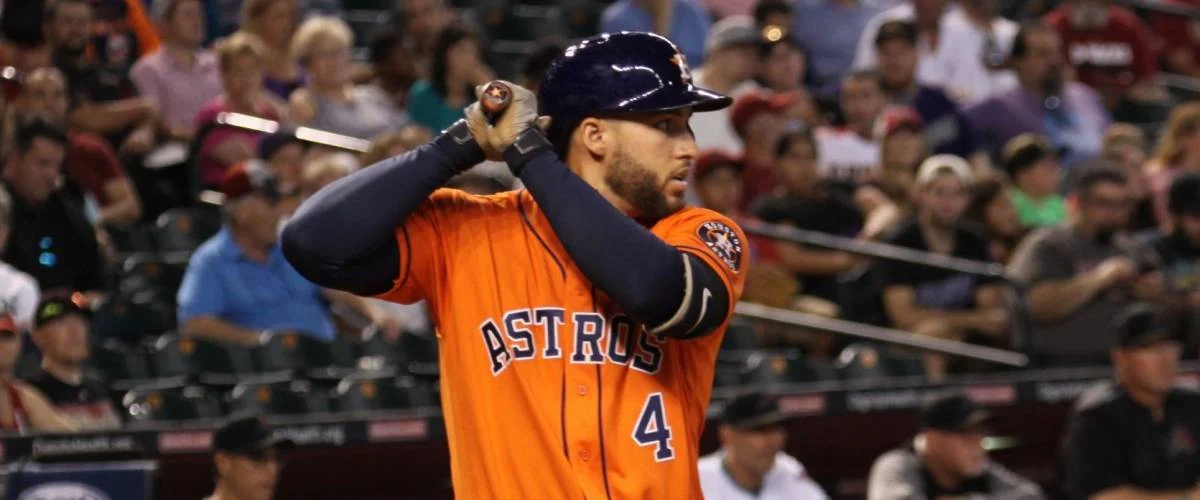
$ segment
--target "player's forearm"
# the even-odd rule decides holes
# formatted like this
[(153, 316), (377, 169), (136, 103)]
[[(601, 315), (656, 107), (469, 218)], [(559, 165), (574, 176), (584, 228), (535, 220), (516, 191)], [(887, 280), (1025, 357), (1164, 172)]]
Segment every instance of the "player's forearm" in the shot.
[(373, 295), (389, 290), (399, 271), (399, 252), (395, 232), (432, 192), (442, 186), (455, 174), (483, 160), (482, 152), (463, 127), (455, 126), (432, 142), (400, 156), (391, 158), (359, 171), (324, 188), (302, 204), (284, 229), (281, 238), (283, 252), (294, 268), (307, 279), (323, 287), (351, 292), (360, 295)]
[(1088, 273), (1064, 280), (1043, 283), (1033, 287), (1030, 292), (1030, 298), (1031, 312), (1034, 318), (1041, 321), (1055, 321), (1063, 318), (1073, 313), (1105, 289), (1104, 283), (1093, 273)]
[(633, 318), (647, 325), (658, 325), (669, 320), (682, 304), (685, 285), (683, 257), (679, 251), (621, 212), (575, 174), (550, 150), (545, 150), (520, 169), (520, 179), (542, 208), (560, 241), (585, 276)]

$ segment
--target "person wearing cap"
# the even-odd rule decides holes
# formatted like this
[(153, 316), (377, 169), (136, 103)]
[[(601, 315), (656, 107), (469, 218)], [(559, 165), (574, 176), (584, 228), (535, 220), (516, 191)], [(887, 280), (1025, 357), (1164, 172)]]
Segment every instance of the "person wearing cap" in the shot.
[(697, 465), (704, 497), (716, 500), (749, 500), (753, 499), (772, 500), (823, 500), (829, 498), (819, 485), (809, 476), (801, 463), (783, 451), (787, 440), (786, 423), (789, 417), (781, 411), (775, 398), (761, 392), (753, 392), (738, 396), (723, 406), (718, 433), (721, 449), (699, 459)]
[(880, 163), (880, 148), (875, 129), (877, 121), (886, 108), (887, 104), (879, 74), (869, 71), (855, 71), (843, 78), (838, 91), (838, 97), (844, 120), (844, 126), (821, 126), (814, 129), (820, 155), (818, 164), (823, 179), (854, 186), (877, 175)]
[(56, 409), (38, 389), (15, 377), (16, 362), (21, 354), (22, 333), (11, 315), (0, 312), (0, 431), (21, 433), (29, 431), (71, 431), (77, 429), (77, 424)]
[(309, 149), (306, 143), (298, 139), (293, 131), (285, 129), (261, 137), (257, 144), (258, 158), (266, 162), (267, 168), (277, 180), (280, 195), (279, 210), (284, 220), (293, 213), (301, 201), (304, 181), (305, 162)]
[(90, 356), (90, 335), (89, 314), (72, 300), (60, 298), (47, 298), (40, 303), (37, 310), (32, 338), (42, 355), (41, 370), (28, 381), (46, 396), (58, 409), (78, 423), (81, 429), (92, 430), (115, 429), (121, 426), (120, 414), (114, 407), (110, 394), (103, 380), (84, 368)]
[(1115, 380), (1100, 383), (1083, 394), (1075, 403), (1063, 442), (1063, 481), (1066, 492), (1072, 500), (1099, 499), (1200, 499), (1200, 393), (1176, 386), (1186, 321), (1177, 312), (1152, 304), (1138, 303), (1123, 309), (1115, 324), (1115, 339), (1111, 351)]
[[(894, 327), (923, 335), (959, 341), (978, 335), (986, 342), (1001, 343), (1008, 332), (1009, 316), (1003, 297), (1003, 290), (999, 285), (972, 275), (883, 259), (875, 264), (883, 286), (884, 308)], [(962, 220), (969, 201), (973, 178), (970, 166), (963, 158), (950, 155), (935, 155), (921, 164), (915, 179), (915, 215), (895, 230), (885, 241), (890, 244), (923, 252), (981, 262), (991, 262), (990, 246), (985, 236)], [(948, 359), (943, 355), (925, 354), (924, 361), (926, 375), (932, 379), (942, 379), (949, 370)]]
[(1120, 310), (1136, 300), (1159, 301), (1166, 299), (1161, 265), (1153, 251), (1125, 233), (1132, 200), (1125, 171), (1107, 166), (1093, 166), (1081, 170), (1068, 197), (1068, 220), (1062, 224), (1035, 230), (1019, 244), (1008, 266), (1010, 275), (1027, 287), (1032, 321), (1031, 350), (1036, 359), (1048, 365), (1108, 364), (1108, 349), (1114, 342), (1114, 333), (1110, 326)]
[(3, 253), (4, 261), (36, 279), (42, 294), (84, 292), (90, 301), (102, 297), (105, 286), (105, 275), (95, 228), (89, 222), (83, 210), (63, 191), (60, 180), (62, 165), (67, 153), (68, 138), (60, 127), (40, 117), (27, 117), (18, 121), (2, 175), (4, 185), (11, 195), (11, 232)]
[(220, 71), (216, 55), (203, 47), (205, 15), (201, 0), (157, 0), (150, 5), (151, 14), (163, 42), (157, 50), (140, 58), (130, 70), (130, 76), (140, 95), (153, 102), (160, 111), (160, 126), (169, 138), (180, 141), (190, 141), (195, 133), (194, 119), (204, 104), (221, 93)]
[(238, 416), (231, 419), (214, 432), (212, 437), (213, 457), (216, 473), (216, 484), (213, 494), (203, 500), (269, 500), (273, 498), (279, 478), (281, 463), (281, 454), (295, 445), (291, 440), (276, 437), (260, 416)]
[(877, 178), (864, 183), (854, 190), (854, 200), (860, 211), (867, 213), (872, 212), (881, 204), (890, 204), (896, 207), (897, 212), (891, 219), (901, 216), (911, 209), (911, 194), (918, 167), (929, 155), (922, 131), (924, 124), (920, 116), (914, 109), (907, 107), (892, 107), (885, 111), (880, 120), (882, 125), (880, 133), (880, 170)]
[(890, 104), (896, 106), (907, 106), (916, 110), (926, 125), (926, 140), (931, 151), (935, 153), (945, 153), (968, 157), (976, 153), (978, 148), (971, 130), (959, 112), (958, 104), (939, 88), (919, 82), (916, 75), (918, 66), (917, 27), (913, 22), (894, 20), (881, 25), (875, 39), (875, 47), (883, 90)]
[(762, 28), (762, 35), (757, 47), (757, 53), (759, 70), (756, 79), (757, 83), (775, 92), (786, 92), (791, 91), (806, 92), (808, 59), (807, 50), (794, 36), (786, 25), (782, 26), (769, 25)]
[[(26, 329), (32, 326), (34, 314), (40, 295), (39, 287), (34, 278), (0, 259), (0, 314), (11, 314), (20, 329)], [(0, 183), (0, 256), (5, 255), (5, 250), (11, 232), (13, 208), (13, 200), (5, 187)]]
[(1039, 500), (1046, 497), (1037, 485), (989, 458), (983, 443), (989, 432), (991, 414), (961, 394), (951, 393), (931, 399), (921, 411), (920, 428), (911, 441), (878, 457), (871, 468), (868, 480), (867, 500), (934, 500), (952, 498), (991, 498), (1009, 500)]
[(773, 191), (777, 183), (775, 172), (775, 151), (779, 139), (788, 126), (786, 111), (794, 102), (795, 96), (790, 94), (775, 94), (764, 91), (754, 91), (737, 97), (730, 109), (730, 122), (734, 130), (742, 140), (744, 145), (740, 161), (743, 166), (744, 193), (742, 199), (742, 209), (747, 208), (760, 197)]
[(257, 345), (267, 340), (272, 332), (292, 331), (328, 341), (337, 336), (327, 301), (345, 305), (388, 330), (396, 328), (395, 322), (362, 298), (343, 293), (324, 290), (301, 277), (282, 255), (278, 242), (280, 218), (278, 182), (261, 159), (237, 164), (226, 172), (221, 184), (221, 192), (225, 195), (223, 228), (192, 255), (178, 294), (178, 321), (182, 334), (243, 345)]
[(121, 160), (105, 138), (92, 132), (69, 127), (68, 118), (69, 97), (66, 80), (62, 72), (55, 67), (41, 67), (26, 73), (21, 82), (21, 91), (14, 107), (20, 116), (37, 116), (67, 130), (69, 143), (63, 170), (67, 178), (80, 187), (78, 205), (88, 207), (90, 216), (96, 224), (108, 224), (122, 226), (138, 222), (143, 212), (141, 199)]
[[(756, 50), (760, 35), (753, 19), (747, 16), (730, 16), (714, 24), (706, 40), (704, 64), (692, 72), (695, 83), (723, 94), (733, 95), (746, 92), (756, 86), (752, 80), (759, 68)], [(720, 149), (736, 154), (743, 150), (743, 142), (730, 122), (731, 111), (727, 108), (709, 113), (698, 114), (691, 119), (691, 124), (698, 148), (702, 150), (711, 149)]]
[(1061, 179), (1061, 167), (1058, 160), (1060, 154), (1044, 138), (1035, 134), (1023, 134), (1009, 141), (1004, 150), (1003, 167), (1013, 184), (1013, 188), (1009, 190), (1009, 195), (1017, 211), (1020, 222), (1027, 228), (1033, 228), (1057, 225), (1065, 221), (1067, 216), (1065, 198), (1058, 192)]

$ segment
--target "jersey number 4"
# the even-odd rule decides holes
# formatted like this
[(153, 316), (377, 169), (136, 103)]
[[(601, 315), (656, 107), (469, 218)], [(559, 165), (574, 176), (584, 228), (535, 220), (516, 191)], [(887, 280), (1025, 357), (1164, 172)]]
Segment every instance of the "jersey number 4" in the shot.
[(633, 431), (632, 438), (640, 447), (655, 445), (655, 461), (659, 462), (673, 459), (676, 455), (671, 444), (672, 432), (668, 422), (666, 411), (661, 393), (652, 393), (647, 398)]

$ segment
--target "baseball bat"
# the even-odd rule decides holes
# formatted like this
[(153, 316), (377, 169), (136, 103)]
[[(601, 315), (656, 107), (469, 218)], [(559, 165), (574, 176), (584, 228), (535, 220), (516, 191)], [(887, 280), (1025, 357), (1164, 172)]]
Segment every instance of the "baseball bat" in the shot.
[(490, 124), (494, 125), (501, 114), (507, 109), (511, 102), (513, 93), (511, 88), (505, 83), (499, 80), (493, 80), (485, 85), (481, 93), (480, 102), (481, 109), (485, 117)]

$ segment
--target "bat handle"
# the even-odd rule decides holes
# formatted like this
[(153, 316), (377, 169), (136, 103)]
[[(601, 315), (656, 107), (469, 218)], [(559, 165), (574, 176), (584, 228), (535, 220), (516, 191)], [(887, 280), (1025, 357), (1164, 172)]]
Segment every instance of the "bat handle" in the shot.
[(511, 103), (513, 94), (511, 87), (502, 81), (494, 80), (486, 84), (481, 93), (480, 102), (481, 109), (485, 117), (490, 124), (494, 125), (500, 116), (508, 107)]

